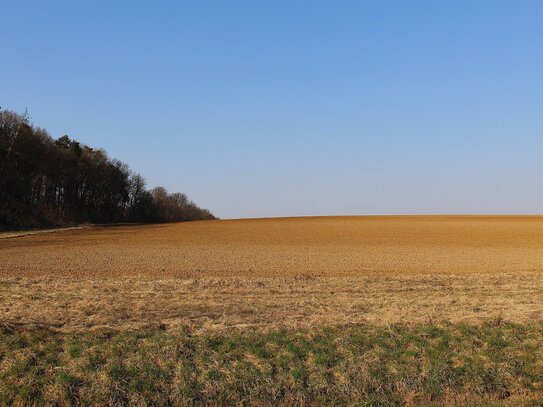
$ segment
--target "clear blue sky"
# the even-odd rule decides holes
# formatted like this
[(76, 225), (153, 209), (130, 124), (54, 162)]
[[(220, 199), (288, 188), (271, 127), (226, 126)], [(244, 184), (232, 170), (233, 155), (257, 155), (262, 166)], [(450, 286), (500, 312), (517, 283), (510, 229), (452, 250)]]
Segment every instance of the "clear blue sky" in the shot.
[(145, 177), (150, 187), (162, 184), (172, 191), (182, 191), (221, 217), (350, 214), (457, 213), (543, 213), (543, 1), (244, 1), (39, 1), (0, 1), (0, 106), (21, 112), (27, 107), (35, 124), (47, 128), (54, 137), (67, 134), (90, 146), (101, 147)]

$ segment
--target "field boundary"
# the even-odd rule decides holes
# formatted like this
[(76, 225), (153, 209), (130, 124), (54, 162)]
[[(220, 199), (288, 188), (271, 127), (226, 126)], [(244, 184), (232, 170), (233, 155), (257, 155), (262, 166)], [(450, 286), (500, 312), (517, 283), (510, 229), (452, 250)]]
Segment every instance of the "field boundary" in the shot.
[(51, 233), (74, 230), (87, 229), (110, 227), (134, 226), (145, 225), (158, 225), (160, 224), (146, 223), (116, 223), (112, 224), (85, 224), (69, 226), (64, 226), (40, 229), (11, 230), (7, 231), (0, 231), (0, 240), (5, 239), (9, 239), (41, 234), (47, 233)]
[(27, 230), (15, 231), (10, 231), (0, 232), (0, 240), (5, 239), (9, 239), (23, 237), (27, 236), (47, 233), (51, 233), (70, 230), (75, 230), (89, 228), (96, 226), (94, 225), (81, 225), (79, 226), (61, 227), (46, 229)]

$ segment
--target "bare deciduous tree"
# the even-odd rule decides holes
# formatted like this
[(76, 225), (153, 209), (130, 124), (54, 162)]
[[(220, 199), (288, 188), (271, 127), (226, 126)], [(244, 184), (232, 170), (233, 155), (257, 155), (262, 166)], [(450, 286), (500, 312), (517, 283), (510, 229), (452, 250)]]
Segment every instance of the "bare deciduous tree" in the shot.
[(147, 191), (143, 177), (132, 173), (127, 165), (118, 160), (110, 159), (104, 150), (90, 148), (65, 135), (56, 140), (52, 139), (45, 130), (28, 125), (28, 113), (21, 115), (7, 111), (0, 111), (0, 228), (36, 226), (85, 222), (98, 222), (102, 223), (123, 221), (138, 222), (160, 222), (205, 219), (214, 219), (209, 211), (199, 208), (181, 193), (170, 194), (163, 186)]

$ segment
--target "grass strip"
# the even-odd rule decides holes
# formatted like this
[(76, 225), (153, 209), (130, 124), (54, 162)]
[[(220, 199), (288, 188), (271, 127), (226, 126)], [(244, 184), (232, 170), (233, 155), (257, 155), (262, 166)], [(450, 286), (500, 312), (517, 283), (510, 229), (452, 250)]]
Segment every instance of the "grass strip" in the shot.
[(518, 325), (497, 320), (480, 326), (446, 323), (422, 326), (349, 326), (300, 330), (277, 329), (265, 332), (251, 331), (214, 334), (193, 334), (189, 330), (167, 331), (155, 330), (139, 331), (63, 333), (45, 329), (3, 327), (0, 333), (0, 405), (289, 405), (345, 405), (368, 406), (423, 405), (542, 405), (543, 365), (543, 324)]

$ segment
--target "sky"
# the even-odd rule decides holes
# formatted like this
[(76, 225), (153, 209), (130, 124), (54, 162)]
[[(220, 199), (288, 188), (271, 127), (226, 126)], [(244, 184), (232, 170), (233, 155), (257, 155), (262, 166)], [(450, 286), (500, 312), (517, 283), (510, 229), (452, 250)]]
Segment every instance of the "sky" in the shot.
[(21, 112), (27, 109), (34, 124), (47, 129), (54, 138), (66, 134), (91, 147), (100, 147), (144, 176), (150, 188), (161, 184), (172, 192), (183, 192), (221, 218), (321, 215), (390, 214), (543, 214), (543, 2), (487, 0), (451, 1), (132, 1), (0, 1), (0, 107)]

